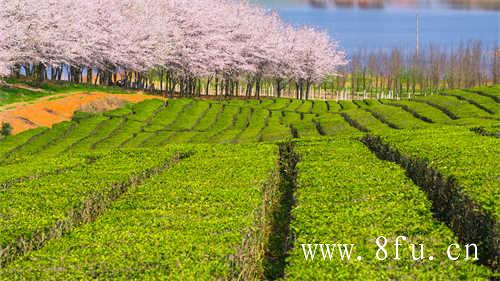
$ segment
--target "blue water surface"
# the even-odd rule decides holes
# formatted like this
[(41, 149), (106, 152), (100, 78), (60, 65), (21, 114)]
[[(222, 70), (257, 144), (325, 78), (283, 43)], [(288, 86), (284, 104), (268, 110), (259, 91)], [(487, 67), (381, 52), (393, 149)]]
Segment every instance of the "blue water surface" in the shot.
[(447, 49), (453, 48), (472, 41), (481, 41), (483, 45), (489, 47), (500, 46), (500, 12), (496, 11), (443, 9), (408, 9), (393, 7), (386, 7), (382, 9), (336, 8), (319, 9), (304, 5), (268, 5), (268, 9), (276, 12), (287, 22), (296, 26), (307, 25), (322, 30), (326, 30), (334, 39), (338, 40), (343, 48), (348, 52), (360, 50), (389, 49), (396, 47), (412, 50), (416, 47), (416, 17), (418, 13), (420, 20), (420, 45), (422, 49), (431, 44)]

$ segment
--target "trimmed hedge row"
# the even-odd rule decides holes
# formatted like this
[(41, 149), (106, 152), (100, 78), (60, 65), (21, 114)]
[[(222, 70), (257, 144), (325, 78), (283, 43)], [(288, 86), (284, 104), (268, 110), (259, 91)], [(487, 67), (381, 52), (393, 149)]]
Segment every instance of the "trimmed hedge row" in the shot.
[(261, 141), (280, 141), (286, 139), (293, 138), (290, 127), (285, 124), (283, 120), (283, 113), (278, 111), (270, 111), (266, 126), (262, 129), (261, 136)]
[(212, 141), (210, 140), (223, 131), (231, 129), (235, 124), (237, 120), (240, 110), (240, 108), (235, 106), (224, 106), (221, 110), (220, 114), (219, 114), (214, 123), (212, 123), (207, 131), (200, 132), (193, 137), (189, 142), (198, 143), (206, 143)]
[(367, 131), (381, 133), (392, 130), (392, 128), (378, 119), (371, 113), (362, 109), (351, 109), (344, 111), (341, 113), (345, 120), (354, 127), (362, 131), (369, 132)]
[(163, 130), (167, 129), (169, 125), (173, 123), (177, 117), (192, 101), (188, 99), (178, 99), (174, 100), (169, 100), (167, 106), (162, 108), (159, 112), (155, 114), (150, 123), (145, 127), (144, 126), (144, 131), (151, 132)]
[(97, 144), (109, 136), (118, 129), (122, 126), (125, 120), (121, 118), (112, 118), (103, 121), (96, 126), (89, 135), (81, 139), (69, 147), (69, 151), (87, 151), (94, 148), (96, 144)]
[[(296, 200), (291, 227), (295, 240), (285, 270), (285, 280), (463, 280), (467, 279), (486, 280), (491, 274), (487, 268), (473, 264), (470, 260), (451, 261), (445, 256), (448, 245), (458, 242), (452, 232), (443, 224), (435, 220), (430, 210), (430, 203), (423, 192), (406, 177), (404, 171), (397, 165), (380, 160), (373, 154), (358, 140), (347, 138), (337, 138), (325, 141), (298, 142), (295, 149), (299, 154)], [(331, 261), (325, 253), (325, 261), (318, 246), (314, 260), (306, 260), (302, 244), (355, 244), (350, 259), (340, 257), (339, 250), (334, 249)], [(388, 256), (383, 261), (376, 258), (378, 248), (375, 239), (382, 235), (389, 240), (385, 248)], [(409, 243), (418, 244), (425, 243), (424, 260), (413, 261)], [(408, 240), (400, 245), (399, 250), (400, 259), (395, 261), (395, 238), (401, 235), (407, 236)], [(435, 259), (429, 260), (431, 254)]]
[(108, 211), (95, 221), (77, 228), (68, 235), (53, 241), (41, 250), (31, 252), (0, 270), (1, 278), (51, 279), (70, 280), (93, 279), (143, 280), (152, 279), (185, 280), (205, 280), (228, 279), (261, 280), (263, 273), (264, 252), (270, 231), (271, 205), (279, 194), (278, 154), (276, 146), (263, 145), (241, 146), (203, 146), (193, 147), (194, 154), (164, 172), (125, 194), (122, 198), (112, 204)]
[(498, 179), (498, 155), (500, 155), (500, 139), (480, 137), (464, 128), (460, 129), (453, 127), (444, 127), (437, 130), (405, 131), (385, 135), (381, 138), (369, 137), (364, 140), (380, 157), (399, 163), (407, 170), (410, 177), (427, 192), (433, 204), (433, 210), (440, 219), (445, 221), (461, 240), (468, 243), (474, 242), (479, 244), (482, 262), (498, 270), (499, 265), (500, 231), (500, 185)]
[(498, 85), (495, 85), (491, 86), (475, 87), (471, 89), (466, 90), (469, 91), (474, 92), (481, 95), (492, 98), (493, 99), (498, 103), (500, 103), (500, 86)]
[(38, 155), (44, 155), (47, 157), (49, 157), (63, 153), (68, 150), (69, 150), (80, 141), (95, 133), (99, 125), (106, 120), (108, 120), (108, 118), (101, 115), (97, 115), (87, 118), (79, 120), (77, 125), (67, 134), (63, 137), (59, 138), (51, 143), (50, 145), (38, 153)]
[(453, 119), (472, 117), (490, 117), (490, 114), (468, 102), (457, 98), (452, 96), (434, 95), (429, 96), (424, 97), (420, 96), (415, 97), (415, 101), (424, 102), (441, 110)]
[[(21, 135), (0, 140), (0, 155), (7, 153), (20, 158), (29, 153), (56, 154), (68, 151), (79, 151), (93, 149), (128, 147), (149, 147), (160, 146), (170, 143), (212, 143), (282, 141), (290, 137), (303, 138), (325, 136), (336, 134), (346, 123), (339, 118), (333, 118), (331, 113), (339, 112), (345, 121), (358, 130), (380, 134), (396, 129), (418, 129), (441, 125), (450, 125), (465, 126), (469, 128), (484, 127), (494, 127), (500, 120), (480, 107), (486, 108), (492, 112), (499, 112), (498, 105), (491, 97), (465, 91), (450, 91), (449, 96), (439, 95), (419, 97), (415, 100), (380, 100), (332, 101), (310, 101), (283, 99), (235, 100), (228, 99), (214, 100), (173, 99), (166, 102), (159, 100), (149, 100), (104, 114), (78, 114), (74, 121), (59, 124), (52, 129), (39, 134), (26, 133)], [(111, 115), (116, 117), (103, 119)], [(471, 103), (473, 97), (476, 101)]]
[(174, 151), (165, 150), (161, 151), (113, 151), (100, 154), (92, 154), (97, 160), (86, 165), (77, 166), (61, 173), (53, 174), (29, 181), (20, 182), (0, 192), (0, 257), (0, 265), (10, 261), (16, 256), (41, 247), (49, 240), (56, 238), (69, 231), (75, 226), (92, 220), (104, 210), (115, 199), (132, 186), (139, 184), (145, 179), (164, 169), (176, 157)]
[(450, 117), (437, 108), (425, 103), (414, 102), (409, 100), (383, 100), (384, 103), (399, 106), (405, 110), (417, 114), (423, 118), (427, 119), (434, 123), (438, 123), (445, 124), (449, 123), (453, 120)]
[(40, 134), (35, 136), (28, 141), (9, 152), (6, 156), (9, 158), (18, 158), (35, 154), (45, 149), (49, 146), (55, 143), (60, 139), (63, 138), (73, 130), (77, 125), (76, 123), (69, 121), (56, 124), (49, 130), (47, 130)]
[(326, 114), (323, 116), (315, 118), (315, 120), (319, 125), (320, 129), (323, 133), (323, 134), (327, 136), (355, 134), (361, 132), (353, 126), (351, 126), (340, 114), (332, 113), (330, 114)]
[(64, 156), (48, 158), (36, 156), (29, 159), (29, 164), (23, 161), (19, 162), (0, 166), (0, 190), (8, 188), (21, 182), (37, 179), (48, 175), (61, 173), (67, 170), (86, 163), (94, 161), (91, 157), (83, 157), (63, 155)]
[(442, 94), (447, 95), (454, 96), (462, 100), (466, 101), (475, 106), (499, 118), (499, 110), (497, 102), (493, 99), (476, 93), (466, 91), (458, 90), (447, 90)]
[(21, 146), (45, 133), (48, 129), (44, 127), (38, 128), (26, 131), (14, 136), (8, 136), (0, 140), (0, 157), (4, 160), (6, 155), (10, 152)]
[(240, 133), (236, 140), (237, 143), (249, 143), (258, 142), (261, 135), (262, 130), (266, 125), (267, 119), (269, 115), (269, 111), (261, 108), (252, 108), (251, 115), (249, 119), (249, 123), (247, 127)]

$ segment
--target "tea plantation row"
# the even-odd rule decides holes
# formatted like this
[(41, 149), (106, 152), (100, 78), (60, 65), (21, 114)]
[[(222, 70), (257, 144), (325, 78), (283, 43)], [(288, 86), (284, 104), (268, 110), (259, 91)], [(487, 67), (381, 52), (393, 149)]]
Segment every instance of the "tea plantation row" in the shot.
[[(485, 280), (498, 278), (499, 204), (498, 158), (500, 145), (496, 134), (499, 124), (497, 87), (485, 87), (464, 91), (457, 90), (413, 100), (307, 101), (280, 99), (248, 100), (152, 100), (99, 114), (76, 113), (72, 121), (57, 124), (52, 129), (40, 128), (0, 140), (0, 280), (261, 280), (265, 279), (304, 280)], [(323, 256), (319, 246), (314, 259), (306, 258), (303, 246), (309, 244), (354, 244), (350, 260), (342, 259), (337, 248), (331, 258)], [(464, 244), (478, 244), (479, 260), (465, 259)], [(376, 237), (387, 237), (387, 258), (379, 261)], [(425, 244), (425, 254), (422, 260), (413, 260), (410, 244)], [(460, 260), (453, 261), (446, 257), (447, 246), (457, 243)], [(395, 260), (396, 251), (393, 244), (398, 236), (407, 236), (398, 253), (402, 258)]]
[(151, 100), (102, 114), (95, 115), (78, 113), (71, 122), (64, 122), (56, 125), (50, 130), (42, 128), (25, 132), (13, 138), (7, 138), (1, 142), (0, 154), (8, 158), (15, 158), (33, 154), (55, 155), (70, 151), (85, 151), (91, 149), (127, 148), (140, 147), (156, 147), (171, 143), (250, 143), (264, 141), (278, 141), (290, 138), (304, 138), (352, 134), (356, 130), (368, 131), (381, 134), (390, 130), (436, 128), (442, 125), (453, 125), (471, 127), (494, 127), (499, 121), (498, 104), (493, 97), (462, 91), (454, 91), (438, 96), (420, 97), (414, 100), (348, 101), (307, 101), (280, 99), (252, 100), (231, 100), (213, 101), (180, 99), (167, 101)]

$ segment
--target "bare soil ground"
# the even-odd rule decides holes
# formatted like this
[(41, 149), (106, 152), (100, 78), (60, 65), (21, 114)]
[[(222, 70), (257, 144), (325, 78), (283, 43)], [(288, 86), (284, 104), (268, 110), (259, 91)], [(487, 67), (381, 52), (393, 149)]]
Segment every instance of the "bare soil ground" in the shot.
[(137, 103), (148, 99), (161, 98), (156, 96), (141, 94), (111, 94), (99, 92), (93, 92), (89, 93), (74, 93), (48, 96), (35, 101), (10, 104), (0, 108), (0, 122), (9, 122), (13, 127), (13, 135), (26, 130), (42, 126), (50, 127), (54, 124), (71, 119), (74, 112), (78, 110), (97, 112), (114, 109), (121, 106), (125, 103), (130, 102)]

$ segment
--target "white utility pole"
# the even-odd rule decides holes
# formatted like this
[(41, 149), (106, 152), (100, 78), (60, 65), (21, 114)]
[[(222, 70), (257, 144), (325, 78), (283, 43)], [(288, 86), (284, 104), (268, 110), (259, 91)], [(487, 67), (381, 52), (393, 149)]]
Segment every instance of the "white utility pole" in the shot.
[(417, 10), (416, 19), (416, 53), (417, 57), (419, 56), (420, 38), (420, 24), (419, 13)]

